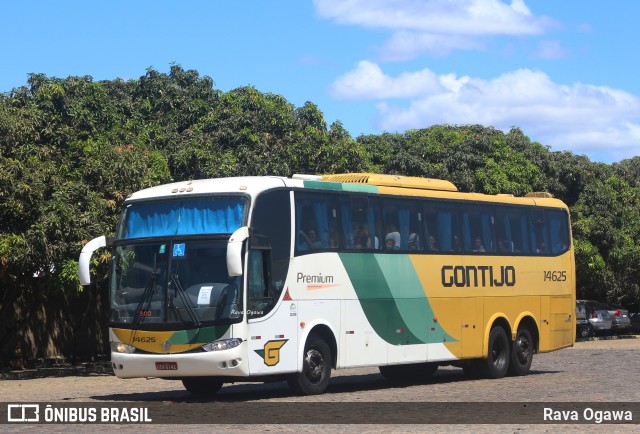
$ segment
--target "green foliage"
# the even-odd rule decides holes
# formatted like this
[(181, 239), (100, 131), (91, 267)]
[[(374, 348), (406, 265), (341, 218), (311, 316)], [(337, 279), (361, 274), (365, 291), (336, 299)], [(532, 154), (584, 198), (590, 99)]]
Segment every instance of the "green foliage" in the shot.
[[(79, 290), (75, 261), (84, 242), (100, 234), (113, 234), (124, 199), (135, 190), (176, 180), (243, 175), (290, 175), (294, 173), (334, 173), (366, 171), (448, 179), (462, 191), (522, 195), (531, 191), (549, 191), (571, 206), (574, 228), (579, 296), (632, 303), (640, 301), (640, 156), (611, 165), (590, 162), (588, 158), (567, 152), (553, 152), (539, 143), (532, 142), (517, 127), (506, 133), (480, 125), (440, 125), (403, 132), (359, 136), (355, 141), (338, 120), (329, 126), (319, 108), (310, 101), (297, 108), (280, 95), (264, 93), (248, 85), (225, 93), (213, 88), (213, 79), (172, 64), (168, 74), (150, 68), (137, 80), (94, 81), (91, 77), (50, 78), (42, 74), (30, 74), (26, 85), (0, 96), (0, 286), (32, 287), (33, 275), (44, 276), (51, 290), (73, 293)], [(109, 255), (97, 258), (97, 280), (104, 283)]]
[[(576, 255), (582, 287), (591, 294), (607, 295), (599, 298), (626, 304), (637, 303), (640, 299), (640, 186), (632, 186), (615, 174), (602, 181), (598, 180), (587, 185), (574, 208), (574, 236), (586, 246), (583, 250), (584, 257), (580, 258)], [(588, 274), (597, 269), (597, 274)]]

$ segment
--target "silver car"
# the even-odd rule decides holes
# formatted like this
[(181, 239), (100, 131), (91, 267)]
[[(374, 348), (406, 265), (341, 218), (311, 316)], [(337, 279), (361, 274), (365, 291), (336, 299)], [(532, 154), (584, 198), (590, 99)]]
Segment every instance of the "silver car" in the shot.
[(607, 308), (599, 302), (590, 300), (577, 300), (576, 307), (576, 314), (577, 332), (578, 336), (583, 337), (592, 336), (596, 334), (605, 334), (610, 332), (612, 328), (612, 319)]
[(631, 327), (631, 321), (628, 310), (616, 305), (610, 304), (606, 306), (609, 313), (612, 319), (612, 330), (617, 332), (620, 331), (628, 331)]

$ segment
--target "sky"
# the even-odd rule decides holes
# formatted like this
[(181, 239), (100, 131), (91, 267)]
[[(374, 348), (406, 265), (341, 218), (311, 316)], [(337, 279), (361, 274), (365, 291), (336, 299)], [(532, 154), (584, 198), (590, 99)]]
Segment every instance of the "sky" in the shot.
[(309, 101), (317, 105), (329, 124), (339, 120), (352, 136), (404, 131), (439, 124), (461, 125), (478, 124), (508, 132), (514, 126), (549, 149), (587, 155), (591, 160), (610, 163), (640, 155), (640, 8), (638, 0), (334, 0), (213, 0), (59, 1), (32, 0), (28, 2), (4, 2), (0, 8), (0, 46), (2, 50), (0, 93), (27, 84), (28, 73), (43, 73), (50, 77), (91, 76), (95, 80), (138, 79), (150, 68), (167, 73), (173, 63), (213, 78), (216, 88), (225, 91), (249, 85), (263, 92), (280, 94), (297, 107)]

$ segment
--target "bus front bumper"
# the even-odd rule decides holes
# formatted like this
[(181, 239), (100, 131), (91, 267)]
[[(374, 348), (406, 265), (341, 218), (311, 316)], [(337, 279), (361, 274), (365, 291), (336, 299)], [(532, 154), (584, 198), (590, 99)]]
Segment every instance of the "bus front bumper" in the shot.
[(138, 378), (145, 377), (178, 378), (199, 376), (244, 377), (249, 375), (248, 361), (246, 356), (245, 343), (239, 346), (228, 350), (207, 352), (170, 354), (128, 353), (111, 352), (111, 361), (115, 375), (120, 378)]

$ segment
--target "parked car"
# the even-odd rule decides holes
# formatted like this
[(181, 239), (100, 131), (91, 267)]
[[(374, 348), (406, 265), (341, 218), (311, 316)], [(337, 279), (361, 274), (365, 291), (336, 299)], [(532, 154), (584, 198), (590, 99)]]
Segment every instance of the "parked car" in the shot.
[(631, 321), (628, 310), (623, 308), (620, 306), (612, 304), (605, 305), (609, 313), (612, 318), (612, 331), (616, 332), (623, 331), (629, 331), (631, 327)]
[(607, 307), (596, 301), (588, 300), (577, 300), (576, 307), (576, 311), (577, 337), (588, 337), (597, 334), (605, 334), (611, 331), (613, 321)]

